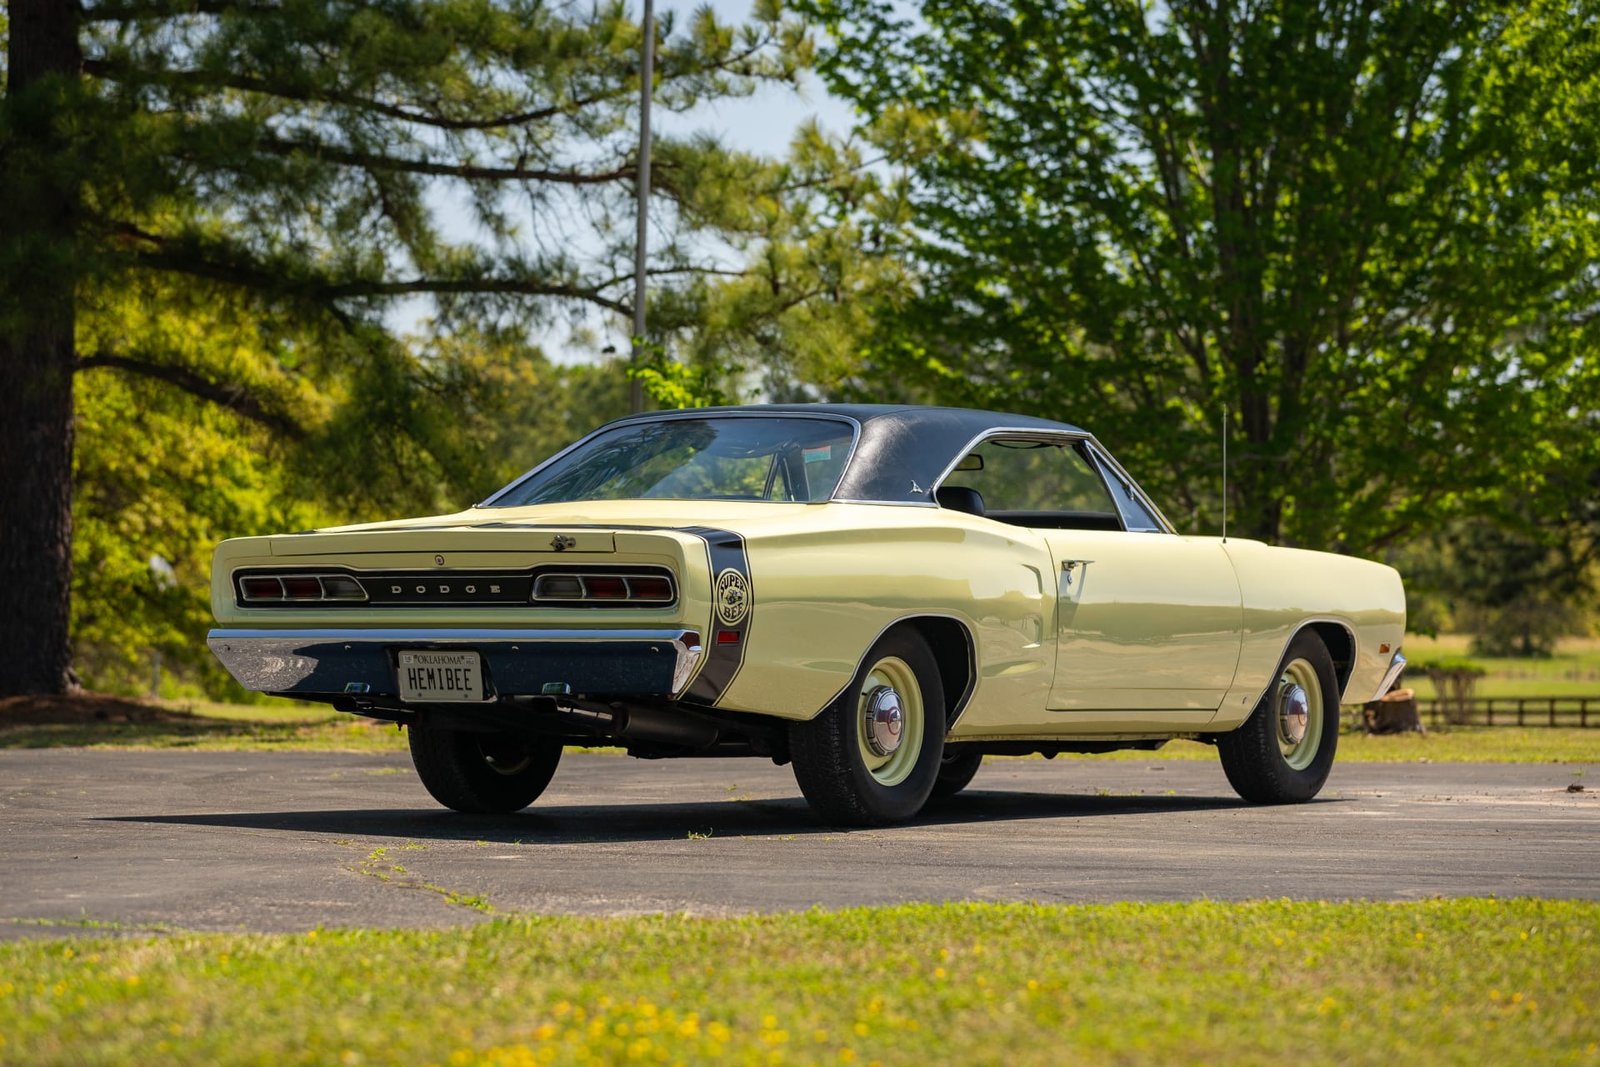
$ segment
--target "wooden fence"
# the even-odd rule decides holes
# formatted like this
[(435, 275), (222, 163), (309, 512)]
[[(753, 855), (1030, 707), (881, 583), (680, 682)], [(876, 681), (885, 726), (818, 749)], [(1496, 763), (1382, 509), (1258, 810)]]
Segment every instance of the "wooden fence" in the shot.
[[(1418, 710), (1423, 722), (1429, 726), (1454, 725), (1600, 728), (1600, 696), (1575, 697), (1491, 697), (1470, 699), (1462, 704), (1434, 699), (1418, 699)], [(1359, 722), (1360, 708), (1353, 710)]]

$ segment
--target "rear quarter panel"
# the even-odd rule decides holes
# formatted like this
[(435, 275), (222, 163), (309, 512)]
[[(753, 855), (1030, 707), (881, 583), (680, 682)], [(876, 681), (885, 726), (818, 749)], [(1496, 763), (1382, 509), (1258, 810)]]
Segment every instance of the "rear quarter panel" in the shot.
[(980, 679), (964, 718), (1030, 708), (1035, 715), (1044, 707), (1054, 665), (1055, 594), (1048, 554), (1041, 537), (1018, 528), (1014, 535), (960, 513), (930, 508), (836, 503), (820, 506), (801, 525), (745, 527), (752, 602), (745, 661), (718, 706), (792, 719), (813, 718), (846, 686), (871, 645), (889, 626), (910, 617), (934, 615), (957, 619), (974, 638)]
[(1244, 722), (1265, 690), (1291, 638), (1303, 626), (1312, 621), (1337, 622), (1353, 635), (1356, 656), (1341, 698), (1345, 704), (1369, 700), (1403, 639), (1405, 626), (1405, 597), (1399, 573), (1386, 565), (1351, 557), (1272, 546), (1250, 540), (1230, 539), (1223, 543), (1237, 574), (1243, 598), (1243, 638), (1238, 673), (1213, 722), (1213, 729), (1230, 729)]

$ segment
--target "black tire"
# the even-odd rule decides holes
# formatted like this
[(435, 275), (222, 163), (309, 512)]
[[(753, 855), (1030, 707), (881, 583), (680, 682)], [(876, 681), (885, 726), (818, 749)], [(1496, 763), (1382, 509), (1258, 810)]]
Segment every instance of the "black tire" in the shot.
[(941, 799), (953, 796), (963, 790), (973, 779), (983, 760), (983, 753), (952, 751), (948, 747), (942, 757), (940, 766), (931, 795), (935, 799)]
[(409, 728), (409, 742), (414, 765), (425, 788), (441, 804), (462, 813), (508, 813), (526, 808), (546, 789), (555, 772), (563, 749), (559, 741), (525, 738), (507, 734), (474, 732), (415, 725)]
[[(912, 818), (923, 808), (934, 788), (941, 764), (946, 724), (944, 697), (936, 662), (925, 640), (907, 628), (888, 632), (867, 654), (850, 686), (814, 719), (790, 725), (790, 749), (797, 782), (813, 810), (827, 823), (845, 826), (883, 825)], [(864, 720), (870, 700), (888, 684), (902, 700), (903, 723), (899, 743), (887, 756), (871, 751)], [(900, 689), (915, 689), (917, 723), (913, 724), (912, 693)]]
[[(1272, 804), (1305, 802), (1316, 796), (1325, 783), (1334, 760), (1339, 730), (1339, 688), (1332, 660), (1322, 640), (1312, 631), (1302, 631), (1291, 641), (1262, 699), (1242, 726), (1217, 738), (1219, 756), (1230, 783), (1241, 797), (1253, 803)], [(1291, 742), (1292, 730), (1282, 727), (1284, 707), (1293, 695), (1286, 687), (1297, 685), (1304, 690), (1308, 706), (1303, 738), (1298, 744)]]

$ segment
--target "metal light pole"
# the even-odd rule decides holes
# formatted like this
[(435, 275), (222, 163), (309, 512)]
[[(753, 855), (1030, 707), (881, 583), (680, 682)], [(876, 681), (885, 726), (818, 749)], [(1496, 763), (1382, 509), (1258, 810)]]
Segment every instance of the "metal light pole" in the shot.
[[(653, 0), (643, 0), (643, 43), (640, 98), (640, 132), (636, 186), (636, 236), (633, 323), (633, 341), (630, 359), (630, 366), (637, 372), (642, 361), (646, 322), (646, 278), (648, 214), (650, 189), (651, 138), (650, 134), (655, 30), (653, 12)], [(644, 410), (643, 384), (636, 376), (630, 379), (630, 409), (634, 414)]]

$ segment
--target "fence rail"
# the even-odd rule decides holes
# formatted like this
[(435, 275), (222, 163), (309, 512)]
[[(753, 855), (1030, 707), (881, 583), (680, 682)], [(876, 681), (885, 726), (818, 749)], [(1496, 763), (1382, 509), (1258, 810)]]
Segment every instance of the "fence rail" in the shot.
[(1574, 697), (1497, 697), (1475, 698), (1462, 702), (1428, 699), (1418, 699), (1418, 711), (1424, 723), (1430, 726), (1445, 725), (1523, 726), (1600, 728), (1600, 696)]

